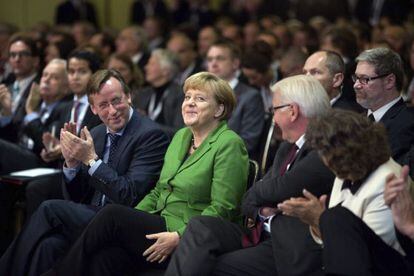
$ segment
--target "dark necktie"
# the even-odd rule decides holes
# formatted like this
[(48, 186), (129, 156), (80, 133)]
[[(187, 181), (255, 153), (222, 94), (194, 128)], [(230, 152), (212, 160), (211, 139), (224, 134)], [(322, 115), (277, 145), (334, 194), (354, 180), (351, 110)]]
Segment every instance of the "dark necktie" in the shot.
[[(242, 237), (242, 246), (245, 248), (257, 245), (260, 241), (261, 236), (262, 234), (264, 221), (257, 221), (255, 227), (251, 228), (249, 234), (244, 234)], [(287, 154), (285, 159), (280, 169), (279, 173), (281, 176), (286, 172), (288, 167), (294, 160), (295, 159), (298, 148), (296, 144), (292, 144), (291, 148)]]
[(296, 144), (292, 144), (291, 148), (288, 153), (286, 157), (284, 162), (280, 168), (279, 174), (282, 176), (287, 170), (289, 165), (294, 161), (298, 148)]
[(368, 117), (372, 122), (376, 122), (375, 118), (372, 112)]
[(79, 116), (81, 103), (78, 101), (74, 101), (73, 108), (73, 113), (74, 115), (73, 120), (76, 125), (79, 119)]
[[(112, 162), (114, 161), (114, 157), (117, 149), (118, 143), (118, 141), (121, 136), (120, 136), (116, 134), (108, 133), (107, 136), (110, 142), (109, 153), (107, 162), (106, 162), (109, 166), (113, 168), (113, 166)], [(95, 191), (92, 202), (94, 206), (101, 206), (105, 205), (106, 199), (105, 195), (100, 191), (96, 190)]]

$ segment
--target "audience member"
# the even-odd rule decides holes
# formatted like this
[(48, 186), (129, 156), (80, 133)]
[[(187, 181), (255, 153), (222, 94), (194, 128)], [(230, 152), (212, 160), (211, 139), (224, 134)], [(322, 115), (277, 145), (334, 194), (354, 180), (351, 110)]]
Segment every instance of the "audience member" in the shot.
[(96, 29), (95, 28), (91, 23), (83, 21), (76, 21), (72, 26), (71, 31), (74, 38), (78, 47), (81, 47), (88, 43), (91, 37), (96, 33)]
[(33, 83), (38, 81), (40, 77), (37, 72), (40, 61), (39, 56), (39, 51), (34, 40), (29, 37), (22, 34), (16, 34), (11, 38), (8, 49), (9, 61), (13, 72), (8, 79), (4, 80), (4, 84), (0, 84), (0, 138), (6, 139), (12, 142), (17, 142), (22, 123), (26, 113), (26, 101)]
[(155, 188), (137, 205), (135, 210), (117, 205), (107, 206), (94, 218), (63, 260), (51, 271), (45, 275), (96, 275), (105, 274), (116, 275), (128, 273), (141, 273), (145, 268), (164, 267), (171, 254), (179, 243), (189, 219), (196, 215), (213, 218), (224, 221), (240, 222), (239, 205), (246, 187), (248, 163), (246, 151), (243, 141), (227, 127), (226, 123), (235, 105), (235, 99), (232, 90), (226, 82), (211, 74), (203, 72), (192, 76), (184, 83), (185, 99), (182, 106), (182, 114), (187, 127), (177, 132), (166, 154), (164, 166), (159, 180)]
[(114, 36), (107, 31), (103, 31), (95, 34), (90, 38), (89, 43), (91, 45), (100, 50), (100, 52), (103, 61), (107, 61), (108, 57), (115, 52), (116, 49)]
[(197, 47), (198, 51), (198, 55), (204, 60), (206, 56), (208, 50), (210, 46), (220, 38), (220, 35), (218, 31), (212, 26), (206, 26), (201, 29), (198, 34)]
[(281, 78), (284, 78), (297, 75), (302, 74), (303, 67), (308, 56), (308, 54), (301, 48), (296, 47), (292, 47), (287, 51), (284, 54), (281, 58), (279, 66), (279, 69), (281, 74)]
[(218, 41), (211, 46), (207, 54), (207, 63), (208, 71), (215, 74), (222, 79), (228, 82), (230, 86), (233, 90), (237, 101), (236, 107), (228, 121), (229, 128), (239, 134), (244, 141), (251, 159), (257, 159), (259, 154), (258, 149), (261, 134), (263, 130), (265, 113), (260, 94), (256, 89), (239, 81), (236, 75), (240, 74), (241, 54), (240, 50), (237, 45), (229, 41)]
[(368, 110), (367, 116), (376, 121), (384, 124), (387, 131), (389, 143), (391, 150), (391, 157), (401, 164), (414, 141), (414, 119), (412, 115), (408, 110), (400, 95), (403, 83), (403, 70), (401, 58), (393, 51), (387, 48), (376, 48), (362, 52), (356, 59), (357, 65), (355, 73), (353, 77), (357, 103)]
[(64, 59), (66, 60), (71, 52), (76, 48), (76, 42), (72, 36), (68, 34), (64, 33), (62, 33), (62, 39), (58, 41), (49, 43), (45, 50), (45, 60), (44, 60), (46, 64), (50, 62), (52, 59), (59, 58)]
[(332, 51), (322, 50), (315, 53), (308, 57), (304, 66), (303, 67), (303, 73), (306, 75), (310, 75), (318, 79), (325, 89), (330, 99), (331, 106), (334, 108), (339, 108), (356, 111), (362, 113), (364, 109), (354, 101), (345, 97), (342, 92), (342, 88), (345, 74), (345, 65), (340, 55)]
[(97, 18), (95, 8), (93, 4), (88, 1), (84, 0), (67, 0), (60, 3), (55, 12), (55, 23), (59, 25), (60, 24), (72, 24), (78, 21), (82, 20), (86, 20), (93, 24), (97, 27)]
[[(341, 111), (337, 110), (324, 117), (315, 119), (309, 123), (306, 138), (310, 145), (318, 151), (326, 166), (335, 173), (336, 177), (329, 199), (329, 210), (325, 207), (327, 195), (322, 195), (319, 199), (304, 189), (302, 197), (289, 199), (277, 206), (284, 214), (297, 217), (309, 225), (314, 241), (323, 247), (323, 262), (325, 273), (329, 275), (401, 275), (403, 262), (398, 260), (398, 253), (405, 254), (396, 237), (396, 232), (393, 225), (391, 209), (387, 207), (384, 198), (384, 191), (387, 175), (400, 173), (402, 167), (391, 159), (385, 129), (383, 125), (377, 123), (373, 124), (368, 118), (348, 111)], [(381, 239), (386, 245), (378, 247), (367, 249), (365, 245)], [(382, 248), (390, 246), (390, 253), (386, 254)]]
[(319, 196), (330, 192), (334, 176), (323, 164), (316, 151), (309, 148), (304, 137), (308, 122), (312, 118), (325, 115), (330, 108), (327, 95), (320, 83), (312, 77), (300, 75), (282, 80), (272, 87), (274, 95), (273, 99), (274, 121), (280, 126), (285, 142), (279, 148), (272, 168), (261, 181), (257, 182), (247, 191), (242, 203), (242, 212), (248, 219), (248, 224), (251, 234), (245, 235), (250, 231), (228, 221), (212, 217), (202, 216), (191, 219), (171, 260), (165, 275), (247, 275), (293, 275), (308, 275), (321, 269), (320, 247), (309, 243), (310, 236), (307, 225), (296, 219), (279, 214), (276, 205), (292, 197), (301, 196), (303, 188)]
[(144, 68), (148, 61), (150, 55), (147, 51), (148, 46), (148, 42), (146, 34), (143, 28), (136, 26), (131, 26), (123, 29), (118, 36), (116, 40), (116, 53), (123, 54), (130, 56), (132, 60), (140, 69), (140, 70), (144, 71)]
[(186, 35), (182, 33), (178, 33), (171, 36), (167, 43), (167, 49), (173, 53), (178, 57), (179, 63), (179, 71), (175, 80), (178, 84), (182, 85), (187, 78), (192, 75), (201, 71), (202, 69), (201, 61), (198, 57), (197, 52), (195, 48), (195, 43)]
[(129, 56), (122, 54), (114, 54), (109, 57), (107, 65), (107, 69), (114, 69), (118, 71), (122, 76), (124, 80), (130, 88), (131, 92), (131, 102), (135, 102), (138, 95), (139, 91), (144, 85), (144, 79), (143, 74), (138, 67), (134, 64)]
[(182, 116), (180, 114), (180, 106), (184, 97), (182, 89), (174, 80), (179, 68), (177, 56), (167, 50), (158, 49), (153, 51), (147, 65), (145, 66), (146, 80), (149, 85), (137, 93), (136, 101), (132, 103), (139, 111), (147, 115), (152, 120), (158, 123), (165, 132), (171, 137), (172, 137), (177, 130), (183, 126)]
[[(32, 85), (25, 106), (26, 113), (17, 144), (0, 139), (0, 174), (2, 175), (21, 170), (45, 166), (40, 157), (40, 153), (44, 146), (42, 141), (43, 133), (47, 131), (52, 133), (54, 128), (56, 134), (63, 125), (62, 120), (64, 108), (64, 104), (61, 100), (67, 92), (68, 88), (68, 83), (66, 67), (66, 61), (62, 60), (53, 60), (45, 67), (41, 78), (40, 85)], [(0, 253), (2, 254), (7, 247), (11, 240), (12, 211), (13, 205), (18, 198), (19, 186), (13, 187), (6, 183), (0, 182), (0, 196), (1, 206), (0, 210), (1, 232), (1, 244)], [(28, 183), (29, 188), (32, 183)]]
[(62, 151), (65, 161), (63, 191), (66, 200), (51, 200), (44, 202), (32, 216), (26, 226), (5, 253), (0, 260), (0, 275), (39, 275), (51, 267), (64, 253), (102, 206), (108, 203), (116, 203), (134, 207), (153, 187), (158, 178), (168, 143), (167, 136), (151, 121), (141, 116), (130, 107), (131, 100), (128, 87), (118, 72), (111, 70), (100, 70), (93, 75), (88, 85), (88, 97), (92, 111), (99, 116), (103, 123), (90, 133), (87, 127), (83, 128), (79, 137), (75, 135), (75, 124), (65, 124), (60, 136)]
[(143, 27), (147, 36), (148, 42), (148, 47), (149, 51), (151, 51), (158, 48), (165, 48), (167, 31), (167, 27), (165, 21), (165, 19), (158, 16), (150, 16), (145, 19), (143, 23)]

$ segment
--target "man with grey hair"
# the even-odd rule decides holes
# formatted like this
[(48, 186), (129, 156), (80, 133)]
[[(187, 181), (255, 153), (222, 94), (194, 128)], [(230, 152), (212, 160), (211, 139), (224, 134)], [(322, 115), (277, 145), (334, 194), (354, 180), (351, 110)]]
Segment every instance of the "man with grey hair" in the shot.
[(147, 36), (143, 28), (139, 26), (130, 26), (123, 29), (120, 33), (116, 39), (116, 52), (119, 53), (125, 54), (131, 57), (132, 61), (143, 71), (145, 66), (147, 63), (149, 58), (148, 47), (148, 43)]
[(322, 85), (325, 89), (330, 99), (330, 103), (333, 108), (338, 108), (350, 110), (358, 112), (362, 112), (365, 110), (353, 100), (344, 97), (342, 90), (345, 73), (345, 65), (340, 55), (335, 52), (327, 50), (322, 50), (314, 53), (308, 57), (303, 67), (303, 74), (315, 77)]
[(174, 80), (179, 68), (177, 56), (168, 50), (162, 49), (155, 49), (152, 53), (147, 65), (145, 67), (146, 81), (149, 85), (138, 92), (133, 104), (141, 113), (146, 114), (149, 118), (158, 123), (167, 134), (172, 137), (176, 131), (184, 125), (181, 113), (181, 107), (184, 95), (181, 88)]
[(285, 216), (277, 210), (277, 204), (292, 197), (301, 196), (304, 189), (320, 195), (331, 191), (334, 176), (321, 160), (317, 152), (308, 147), (304, 135), (310, 118), (325, 115), (330, 108), (327, 95), (320, 83), (312, 77), (300, 75), (281, 80), (272, 87), (274, 120), (281, 130), (284, 141), (279, 147), (271, 170), (248, 190), (242, 202), (242, 212), (248, 219), (247, 230), (226, 220), (205, 216), (191, 219), (171, 260), (165, 275), (309, 275), (321, 269), (321, 249), (318, 245), (310, 243), (311, 237), (307, 226), (297, 219)]
[[(22, 126), (19, 132), (18, 143), (12, 143), (6, 140), (0, 139), (0, 174), (3, 175), (16, 171), (38, 167), (47, 165), (40, 159), (40, 152), (44, 147), (42, 139), (45, 132), (54, 132), (56, 136), (63, 125), (62, 118), (65, 106), (63, 98), (67, 93), (68, 89), (68, 80), (66, 68), (66, 61), (59, 59), (54, 59), (44, 68), (40, 82), (40, 85), (32, 84), (29, 95), (25, 104), (25, 114)], [(0, 181), (0, 253), (1, 255), (11, 240), (12, 235), (10, 214), (11, 215), (13, 206), (17, 198), (17, 188)], [(28, 183), (29, 187), (33, 183)]]
[(354, 82), (354, 87), (356, 94), (356, 100), (361, 106), (367, 109), (367, 116), (373, 121), (383, 123), (386, 128), (393, 159), (400, 163), (404, 161), (405, 156), (414, 142), (414, 117), (408, 110), (400, 94), (403, 84), (403, 66), (402, 61), (399, 55), (393, 51), (387, 48), (376, 48), (364, 51), (356, 58), (357, 65), (355, 73), (352, 77)]

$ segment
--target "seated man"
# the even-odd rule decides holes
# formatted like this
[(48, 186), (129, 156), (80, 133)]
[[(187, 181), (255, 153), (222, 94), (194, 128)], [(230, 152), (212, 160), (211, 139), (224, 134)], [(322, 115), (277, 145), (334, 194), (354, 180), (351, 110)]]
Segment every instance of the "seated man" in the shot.
[(191, 219), (169, 264), (166, 275), (266, 275), (307, 275), (321, 268), (320, 247), (310, 244), (311, 238), (307, 226), (295, 218), (291, 218), (280, 214), (276, 208), (277, 204), (291, 197), (299, 196), (304, 188), (318, 195), (330, 192), (334, 176), (323, 164), (316, 151), (309, 148), (304, 137), (309, 119), (323, 115), (330, 109), (328, 96), (319, 82), (311, 76), (299, 75), (282, 80), (272, 87), (274, 120), (281, 129), (284, 141), (279, 148), (272, 167), (262, 180), (254, 184), (247, 192), (242, 203), (242, 212), (248, 219), (248, 225), (251, 229), (250, 235), (246, 235), (247, 231), (238, 225), (222, 219), (210, 217), (196, 217)]
[[(50, 268), (64, 253), (71, 243), (94, 216), (99, 208), (107, 203), (116, 203), (134, 207), (155, 184), (158, 179), (168, 144), (168, 137), (153, 122), (141, 116), (130, 107), (130, 96), (129, 89), (118, 72), (110, 70), (100, 70), (93, 75), (88, 87), (88, 98), (92, 111), (99, 116), (103, 124), (97, 127), (90, 134), (87, 128), (82, 129), (80, 137), (75, 136), (75, 125), (67, 124), (61, 131), (61, 141), (62, 153), (65, 158), (63, 191), (65, 198), (72, 201), (56, 200), (50, 200), (43, 203), (33, 215), (29, 221), (27, 226), (8, 249), (0, 260), (0, 275), (38, 275)], [(90, 204), (85, 205), (76, 203)]]
[[(61, 119), (64, 113), (64, 103), (63, 98), (67, 93), (68, 87), (68, 83), (66, 67), (66, 61), (59, 59), (54, 59), (44, 68), (40, 83), (40, 86), (34, 83), (30, 90), (30, 94), (25, 104), (25, 112), (24, 121), (20, 127), (19, 134), (19, 145), (0, 138), (0, 176), (15, 171), (47, 166), (40, 158), (40, 152), (44, 147), (42, 139), (44, 132), (54, 132), (57, 134), (59, 129), (63, 126)], [(11, 226), (12, 222), (11, 215), (13, 206), (17, 200), (18, 195), (24, 186), (11, 185), (0, 182), (0, 254), (2, 254), (12, 240)], [(28, 183), (27, 187), (31, 187), (33, 183)]]

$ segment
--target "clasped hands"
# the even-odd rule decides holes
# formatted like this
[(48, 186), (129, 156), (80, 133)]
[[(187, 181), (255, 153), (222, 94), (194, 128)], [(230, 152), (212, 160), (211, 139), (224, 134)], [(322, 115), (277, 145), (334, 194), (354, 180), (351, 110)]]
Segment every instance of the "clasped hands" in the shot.
[(150, 246), (147, 250), (144, 251), (143, 255), (147, 261), (152, 262), (158, 261), (158, 263), (161, 263), (167, 259), (170, 254), (174, 251), (179, 242), (180, 237), (177, 232), (161, 232), (159, 233), (151, 234), (146, 236), (147, 239), (156, 239), (156, 242)]
[(89, 131), (86, 126), (82, 128), (80, 133), (80, 137), (76, 136), (76, 124), (72, 123), (65, 123), (60, 133), (60, 145), (63, 157), (64, 157), (67, 168), (73, 168), (77, 166), (81, 163), (87, 165), (91, 159), (96, 159), (97, 155), (95, 151), (94, 143)]

